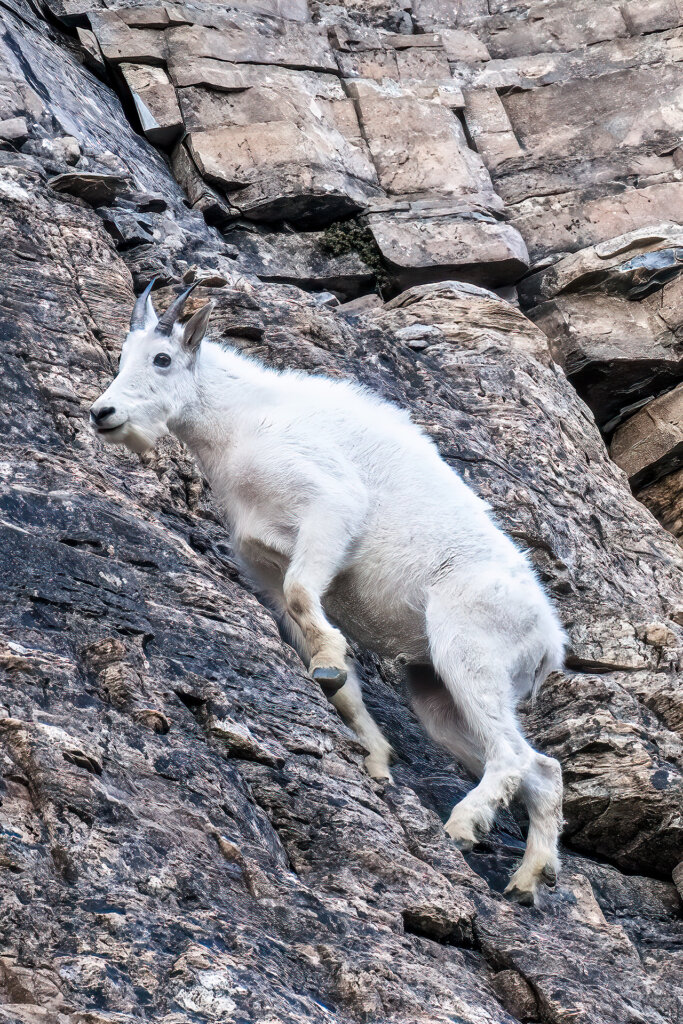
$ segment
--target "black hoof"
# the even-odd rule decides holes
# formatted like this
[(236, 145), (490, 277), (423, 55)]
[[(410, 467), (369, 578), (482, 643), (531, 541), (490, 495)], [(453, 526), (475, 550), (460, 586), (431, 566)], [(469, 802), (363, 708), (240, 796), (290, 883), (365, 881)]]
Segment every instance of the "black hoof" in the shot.
[(347, 674), (345, 670), (333, 667), (317, 667), (312, 672), (312, 677), (321, 687), (327, 697), (333, 696), (345, 683), (347, 678)]
[(512, 901), (524, 906), (535, 906), (534, 892), (527, 890), (522, 890), (513, 886), (512, 888), (506, 889), (504, 895)]
[(557, 874), (554, 868), (548, 865), (542, 870), (541, 876), (544, 883), (549, 887), (555, 887), (557, 880)]

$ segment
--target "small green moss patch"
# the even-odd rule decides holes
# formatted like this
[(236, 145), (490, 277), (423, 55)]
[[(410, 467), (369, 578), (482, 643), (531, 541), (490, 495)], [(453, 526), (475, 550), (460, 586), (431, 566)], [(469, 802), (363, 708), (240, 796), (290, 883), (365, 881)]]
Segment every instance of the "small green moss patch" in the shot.
[(323, 248), (333, 256), (343, 256), (355, 252), (374, 274), (380, 295), (389, 284), (389, 280), (379, 248), (369, 228), (355, 220), (335, 222), (324, 231), (322, 242)]

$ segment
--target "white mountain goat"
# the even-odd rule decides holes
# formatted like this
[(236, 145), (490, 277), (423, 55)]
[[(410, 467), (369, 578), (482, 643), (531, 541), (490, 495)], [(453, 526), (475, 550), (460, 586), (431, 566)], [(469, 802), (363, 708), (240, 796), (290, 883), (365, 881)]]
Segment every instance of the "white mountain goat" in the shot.
[(313, 676), (368, 750), (367, 769), (374, 778), (389, 778), (390, 747), (364, 705), (357, 676), (347, 656), (346, 635), (383, 656), (405, 662), (416, 711), (428, 732), (482, 779), (453, 809), (445, 829), (462, 848), (469, 848), (491, 829), (496, 811), (518, 792), (528, 809), (530, 825), (525, 855), (506, 891), (521, 903), (533, 903), (538, 882), (553, 884), (558, 866), (557, 841), (561, 818), (562, 781), (559, 762), (534, 751), (520, 733), (514, 705), (563, 663), (564, 633), (526, 557), (490, 520), (487, 507), (441, 459), (435, 446), (402, 411), (359, 385), (290, 371), (278, 372), (204, 338), (213, 304), (206, 304), (183, 327), (178, 321), (190, 287), (158, 319), (149, 296), (153, 281), (136, 302), (116, 378), (91, 408), (91, 424), (100, 437), (141, 453), (170, 431), (191, 450), (208, 480), (242, 563), (277, 612)]

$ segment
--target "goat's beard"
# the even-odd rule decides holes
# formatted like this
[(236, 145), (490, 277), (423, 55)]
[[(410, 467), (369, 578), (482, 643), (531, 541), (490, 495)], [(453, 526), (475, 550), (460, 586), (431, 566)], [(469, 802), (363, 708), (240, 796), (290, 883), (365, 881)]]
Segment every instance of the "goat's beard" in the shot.
[(129, 452), (133, 452), (136, 455), (143, 455), (147, 452), (151, 451), (157, 442), (167, 431), (165, 427), (160, 424), (156, 424), (152, 427), (141, 427), (137, 424), (131, 423), (127, 423), (123, 436), (121, 439), (126, 446)]
[(155, 445), (156, 437), (150, 435), (139, 427), (127, 424), (127, 428), (122, 439), (123, 443), (128, 450), (136, 454), (141, 455), (149, 451)]
[(144, 428), (138, 425), (128, 422), (123, 425), (120, 436), (110, 439), (115, 443), (123, 444), (127, 449), (133, 453), (140, 455), (144, 454), (152, 449), (159, 438), (166, 432), (165, 429)]

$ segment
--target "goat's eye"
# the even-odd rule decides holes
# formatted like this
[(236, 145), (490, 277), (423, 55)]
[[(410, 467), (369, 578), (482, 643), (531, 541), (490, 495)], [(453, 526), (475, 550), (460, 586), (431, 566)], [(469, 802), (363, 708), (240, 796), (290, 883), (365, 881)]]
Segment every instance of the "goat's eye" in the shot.
[(158, 353), (154, 358), (153, 362), (155, 366), (166, 368), (171, 365), (171, 358), (168, 354), (164, 353)]

